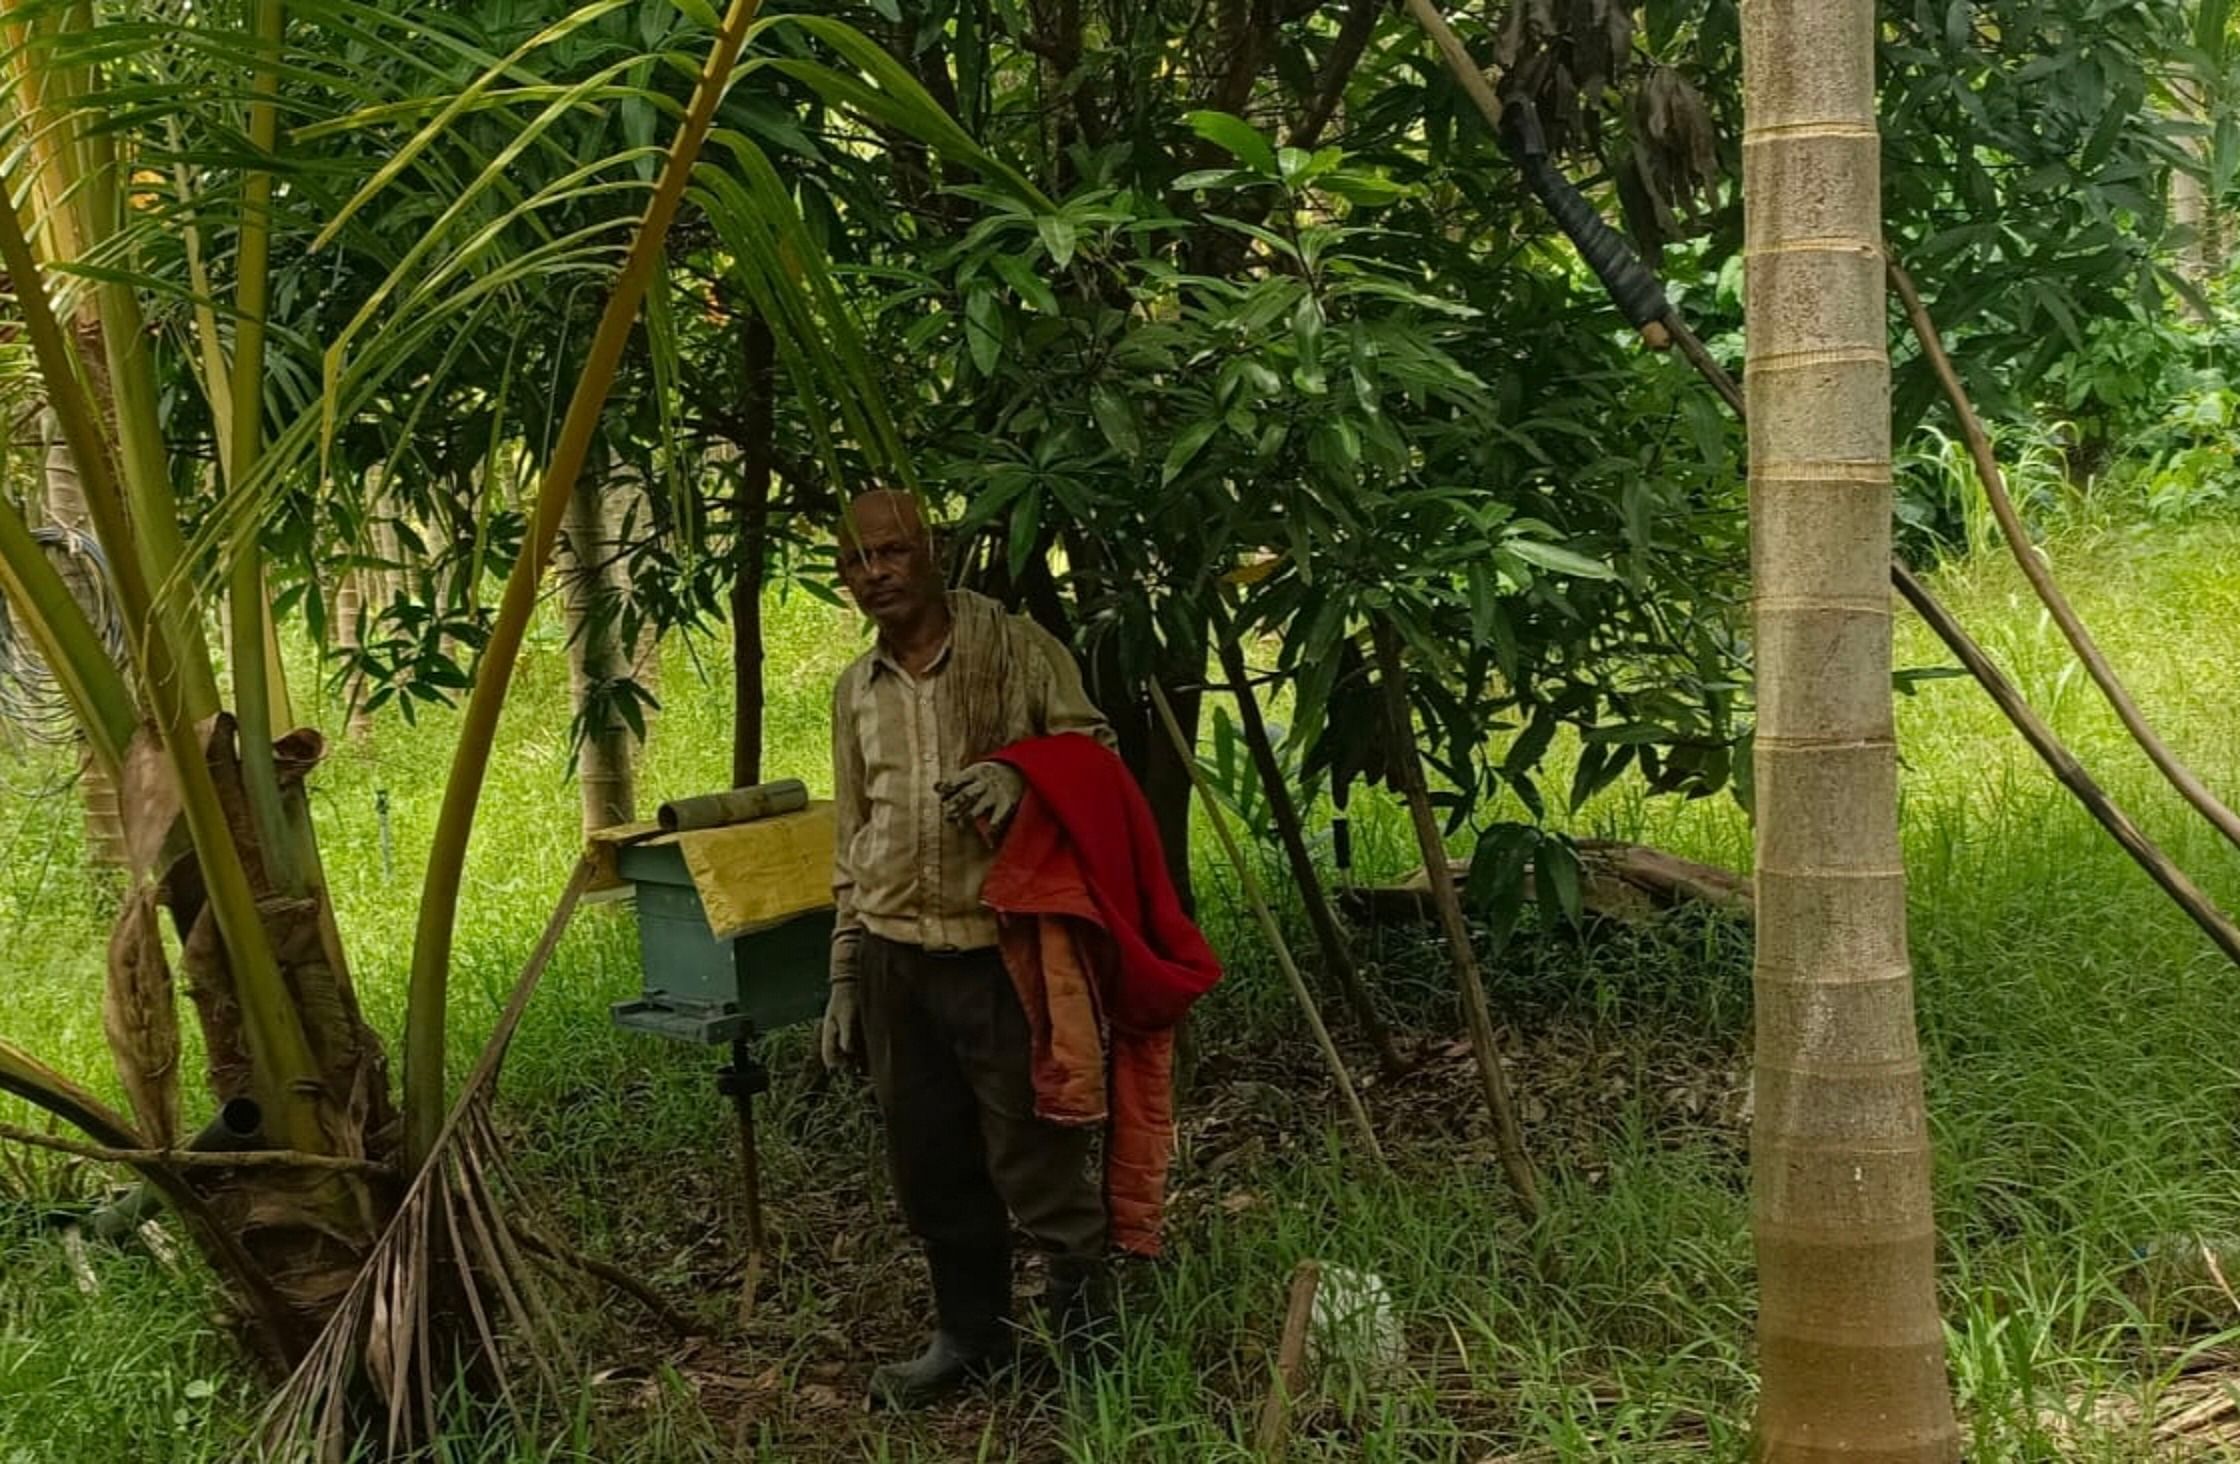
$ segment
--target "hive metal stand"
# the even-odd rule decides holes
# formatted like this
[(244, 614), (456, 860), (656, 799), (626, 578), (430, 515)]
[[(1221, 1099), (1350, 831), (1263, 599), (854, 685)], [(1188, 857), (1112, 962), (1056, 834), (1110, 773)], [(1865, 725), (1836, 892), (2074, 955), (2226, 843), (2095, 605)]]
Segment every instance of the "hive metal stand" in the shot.
[(619, 846), (615, 869), (633, 888), (643, 988), (637, 998), (613, 1004), (612, 1017), (618, 1027), (696, 1046), (730, 1048), (730, 1061), (715, 1071), (716, 1091), (731, 1103), (736, 1116), (742, 1172), (744, 1270), (740, 1306), (742, 1321), (751, 1309), (766, 1251), (754, 1098), (769, 1089), (769, 1073), (753, 1052), (758, 1035), (817, 1019), (825, 1008), (832, 910), (815, 911), (727, 940), (716, 940), (679, 848), (671, 841)]

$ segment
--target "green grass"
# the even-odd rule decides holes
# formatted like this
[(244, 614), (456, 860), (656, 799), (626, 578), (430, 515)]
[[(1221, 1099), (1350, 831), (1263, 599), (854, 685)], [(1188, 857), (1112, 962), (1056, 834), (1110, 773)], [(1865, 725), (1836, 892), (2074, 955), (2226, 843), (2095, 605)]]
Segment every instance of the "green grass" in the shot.
[[(1071, 1393), (1020, 1383), (927, 1418), (882, 1425), (850, 1407), (865, 1361), (913, 1345), (923, 1321), (914, 1266), (878, 1167), (879, 1139), (859, 1088), (804, 1092), (798, 1032), (774, 1043), (765, 1176), (780, 1253), (750, 1328), (678, 1353), (618, 1300), (586, 1307), (580, 1322), (594, 1368), (580, 1411), (532, 1441), (463, 1426), (448, 1456), (468, 1459), (1023, 1459), (1200, 1461), (1244, 1457), (1293, 1263), (1308, 1256), (1383, 1277), (1406, 1331), (1406, 1366), (1394, 1376), (1341, 1356), (1300, 1418), (1298, 1457), (1340, 1460), (1743, 1458), (1750, 1404), (1751, 1273), (1741, 1116), (1749, 1011), (1747, 932), (1700, 919), (1589, 940), (1527, 940), (1488, 966), (1552, 1213), (1530, 1234), (1512, 1217), (1463, 1056), (1368, 1092), (1396, 1172), (1380, 1177), (1350, 1155), (1338, 1108), (1272, 967), (1227, 896), (1233, 881), (1201, 857), (1208, 923), (1235, 973), (1206, 1005), (1176, 1182), (1173, 1257), (1128, 1276), (1124, 1362)], [(2047, 777), (1968, 682), (1932, 681), (1900, 706), (1913, 932), (1935, 1133), (1947, 1327), (1972, 1459), (2149, 1458), (2142, 1413), (2189, 1367), (2230, 1358), (2239, 1321), (2135, 1259), (2158, 1236), (2240, 1233), (2234, 973)], [(705, 1056), (614, 1032), (605, 1007), (635, 987), (635, 949), (616, 910), (591, 909), (569, 938), (516, 1044), (500, 1107), (518, 1159), (577, 1240), (720, 1317), (732, 1282), (733, 1151)], [(88, 1299), (35, 1211), (114, 1178), (46, 1158), (0, 1155), (0, 1462), (220, 1457), (258, 1397), (224, 1338), (208, 1286), (140, 1255), (97, 1256)], [(2240, 796), (2240, 673), (2228, 652), (2240, 617), (2240, 532), (2205, 528), (2165, 543), (2116, 535), (2056, 544), (2055, 566), (2157, 723), (2212, 784)], [(548, 636), (526, 661), (470, 865), (455, 991), (455, 1054), (471, 1057), (577, 848), (561, 645)], [(413, 895), (449, 749), (448, 715), (337, 750), (314, 784), (321, 838), (370, 1016), (397, 1030)], [(14, 958), (0, 1030), (106, 1089), (97, 1007), (102, 907), (80, 876), (73, 805), (21, 797), (0, 825), (0, 932)], [(2157, 785), (2003, 561), (1950, 568), (1938, 586), (2107, 785), (2227, 908), (2240, 905), (2240, 862)], [(823, 781), (825, 688), (860, 639), (844, 616), (802, 599), (775, 615), (771, 770)], [(719, 787), (729, 759), (725, 695), (672, 647), (641, 798)], [(1742, 868), (1749, 829), (1725, 799), (1674, 805), (1619, 786), (1577, 824)], [(1389, 930), (1365, 945), (1395, 1016), (1431, 1037), (1460, 1030), (1435, 946)], [(1362, 829), (1363, 862), (1382, 872), (1406, 866), (1405, 826), (1386, 811)], [(383, 870), (374, 805), (390, 795), (395, 868)], [(1926, 634), (1906, 626), (1903, 661), (1941, 661)], [(0, 764), (11, 788), (48, 771), (35, 760)]]

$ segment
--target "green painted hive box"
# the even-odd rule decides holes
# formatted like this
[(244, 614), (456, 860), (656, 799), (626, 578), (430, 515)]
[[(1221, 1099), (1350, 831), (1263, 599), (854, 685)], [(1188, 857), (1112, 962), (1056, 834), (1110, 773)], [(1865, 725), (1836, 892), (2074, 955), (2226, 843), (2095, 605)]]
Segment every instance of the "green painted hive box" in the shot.
[[(720, 1044), (820, 1018), (826, 1004), (829, 945), (835, 917), (827, 893), (822, 906), (758, 924), (726, 939), (714, 934), (700, 884), (680, 842), (689, 834), (617, 848), (615, 870), (632, 887), (644, 990), (637, 999), (615, 1004), (612, 1017), (618, 1026), (691, 1043)], [(750, 881), (765, 871), (746, 870), (739, 876)], [(701, 858), (698, 873), (707, 878), (708, 862)], [(829, 883), (829, 855), (823, 877)]]

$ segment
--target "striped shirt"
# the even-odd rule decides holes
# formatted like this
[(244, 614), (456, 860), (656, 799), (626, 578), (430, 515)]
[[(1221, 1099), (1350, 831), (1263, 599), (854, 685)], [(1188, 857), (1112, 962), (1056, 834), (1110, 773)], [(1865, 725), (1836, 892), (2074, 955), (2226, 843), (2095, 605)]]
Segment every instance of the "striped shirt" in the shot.
[(883, 938), (942, 952), (983, 949), (997, 944), (996, 920), (979, 899), (994, 853), (976, 829), (956, 827), (944, 819), (936, 784), (957, 772), (968, 755), (961, 715), (937, 692), (956, 640), (974, 625), (999, 625), (1013, 640), (1010, 654), (1027, 679), (1015, 724), (1002, 729), (1004, 743), (1039, 735), (1072, 732), (1090, 734), (1112, 747), (1113, 734), (1086, 694), (1079, 669), (1064, 645), (1030, 620), (1011, 616), (955, 615), (951, 635), (926, 671), (913, 678), (878, 645), (850, 665), (836, 684), (833, 711), (836, 941), (865, 929)]

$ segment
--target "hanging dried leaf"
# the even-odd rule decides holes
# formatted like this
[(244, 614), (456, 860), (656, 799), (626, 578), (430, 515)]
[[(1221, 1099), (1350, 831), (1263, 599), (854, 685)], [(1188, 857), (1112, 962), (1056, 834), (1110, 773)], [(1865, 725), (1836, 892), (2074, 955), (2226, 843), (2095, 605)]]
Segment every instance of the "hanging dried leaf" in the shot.
[(166, 753), (151, 728), (144, 727), (137, 731), (127, 750), (119, 784), (119, 804), (125, 820), (128, 868), (141, 879), (157, 878), (190, 848), (181, 821), (177, 788)]
[(1505, 99), (1522, 98), (1533, 102), (1551, 146), (1560, 151), (1587, 145), (1597, 121), (1608, 113), (1630, 58), (1634, 32), (1633, 12), (1622, 0), (1515, 0), (1498, 37), (1495, 55), (1504, 72), (1500, 90)]
[(179, 1137), (179, 1071), (181, 1040), (172, 977), (163, 951), (153, 889), (144, 885), (135, 890), (118, 916), (110, 937), (102, 1007), (103, 1027), (118, 1075), (143, 1134), (156, 1146), (169, 1147)]
[(1696, 204), (1711, 194), (1719, 175), (1716, 129), (1708, 107), (1700, 93), (1674, 68), (1659, 66), (1647, 76), (1632, 98), (1631, 116), (1635, 147), (1642, 178), (1664, 210), (1688, 209), (1692, 215)]
[(1613, 168), (1612, 177), (1627, 233), (1649, 267), (1653, 270), (1661, 268), (1661, 252), (1665, 243), (1681, 236), (1678, 222), (1644, 178), (1637, 155), (1630, 151)]

